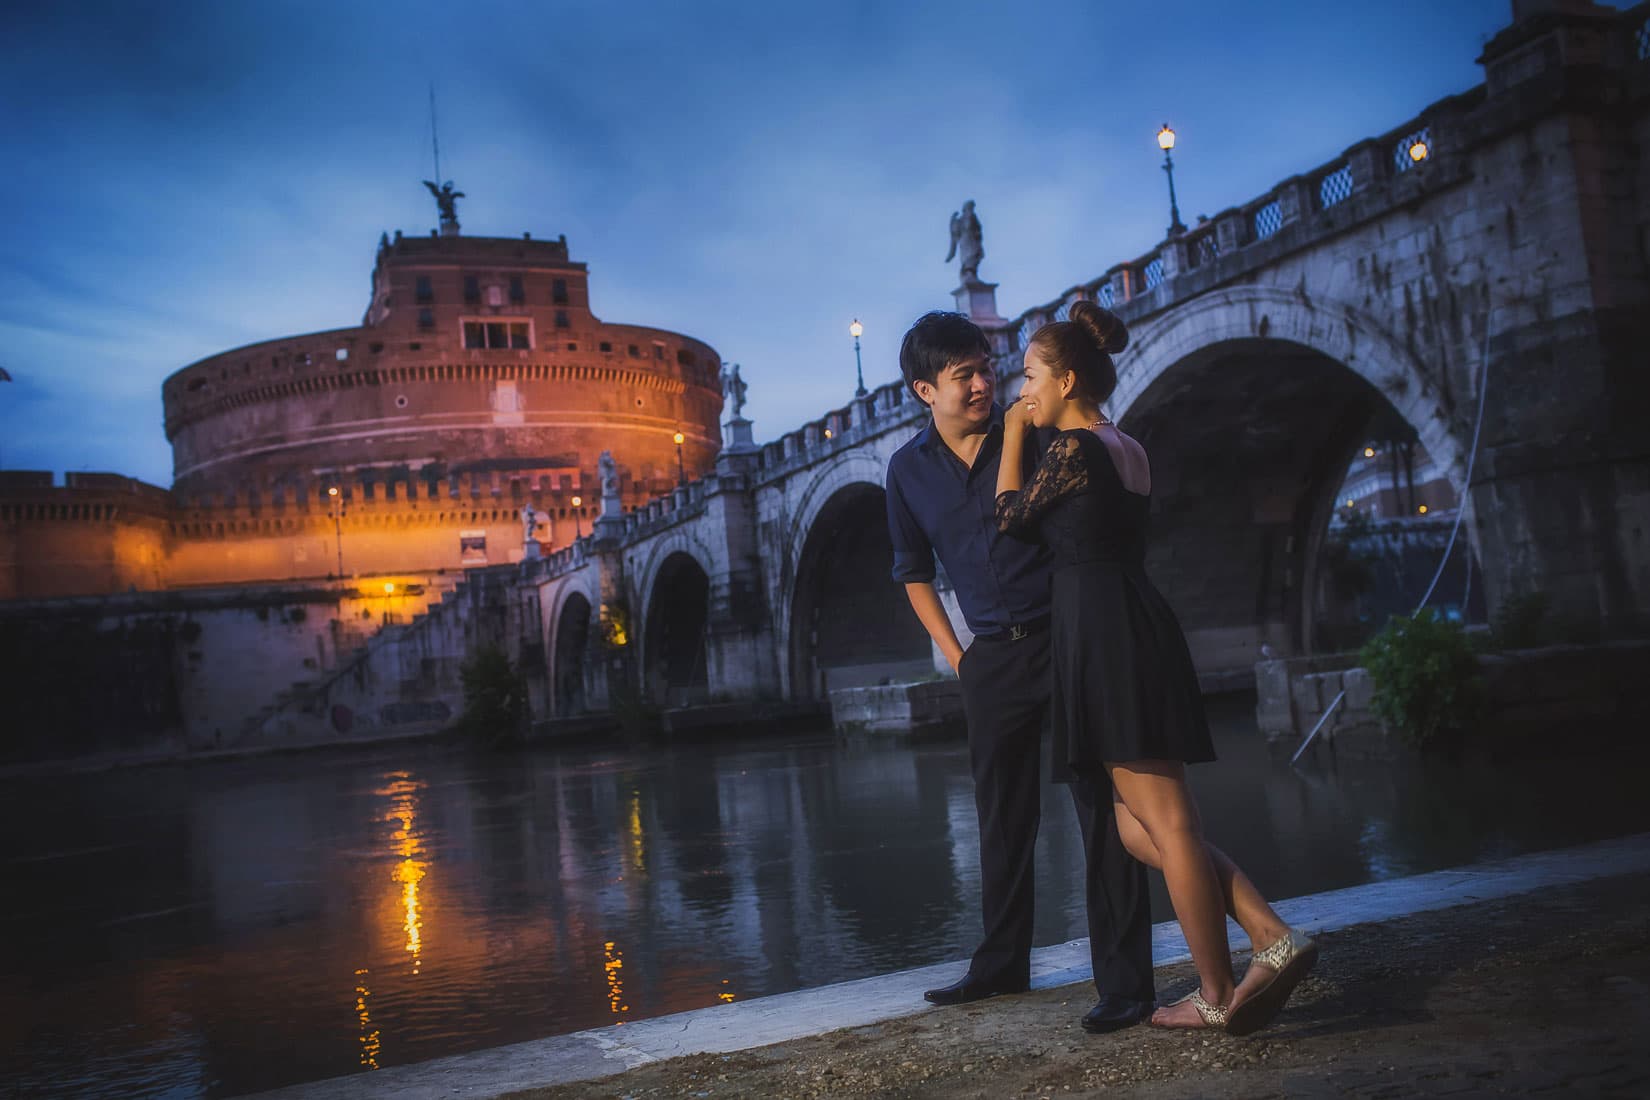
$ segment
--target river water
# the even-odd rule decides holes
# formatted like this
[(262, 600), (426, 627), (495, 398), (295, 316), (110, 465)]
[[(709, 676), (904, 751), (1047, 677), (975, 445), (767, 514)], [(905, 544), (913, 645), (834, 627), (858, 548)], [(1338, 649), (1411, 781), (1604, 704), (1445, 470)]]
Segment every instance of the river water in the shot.
[[(965, 746), (954, 742), (914, 746), (779, 732), (737, 743), (483, 754), (445, 743), (410, 744), (1, 783), (0, 1095), (221, 1097), (966, 957), (977, 935), (977, 835)], [(1222, 761), (1192, 772), (1208, 833), (1275, 899), (1650, 828), (1634, 769), (1558, 760), (1507, 766), (1387, 763), (1314, 755), (1298, 770), (1264, 747), (1246, 706), (1219, 704), (1211, 713)], [(1063, 788), (1048, 787), (1039, 846), (1037, 943), (1055, 943), (1084, 935), (1079, 835)], [(1154, 920), (1173, 919), (1159, 878), (1154, 878)]]

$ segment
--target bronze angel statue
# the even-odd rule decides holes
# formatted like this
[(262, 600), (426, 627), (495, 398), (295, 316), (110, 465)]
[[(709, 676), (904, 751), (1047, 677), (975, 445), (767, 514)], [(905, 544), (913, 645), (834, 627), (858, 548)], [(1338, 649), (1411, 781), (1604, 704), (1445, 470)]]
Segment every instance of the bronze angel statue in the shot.
[(456, 199), (466, 196), (464, 192), (454, 190), (454, 184), (448, 180), (438, 187), (435, 182), (424, 180), (423, 182), (437, 202), (442, 222), (457, 224)]
[(973, 200), (967, 200), (960, 211), (952, 214), (950, 221), (950, 250), (944, 261), (949, 262), (960, 254), (960, 272), (964, 284), (978, 280), (978, 268), (984, 254), (981, 225), (975, 213), (975, 204)]

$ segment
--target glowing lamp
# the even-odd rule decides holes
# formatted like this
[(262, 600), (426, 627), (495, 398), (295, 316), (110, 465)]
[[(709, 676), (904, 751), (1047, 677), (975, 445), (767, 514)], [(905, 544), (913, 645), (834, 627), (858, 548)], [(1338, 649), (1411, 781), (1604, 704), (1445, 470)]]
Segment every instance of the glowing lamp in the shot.
[(1430, 151), (1425, 141), (1418, 140), (1409, 146), (1408, 153), (1413, 163), (1419, 163), (1425, 160), (1429, 155)]
[(1167, 152), (1173, 149), (1176, 139), (1176, 132), (1165, 123), (1157, 136), (1158, 144), (1163, 151)]
[(850, 323), (850, 333), (856, 340), (862, 336), (863, 332), (863, 325), (856, 319)]

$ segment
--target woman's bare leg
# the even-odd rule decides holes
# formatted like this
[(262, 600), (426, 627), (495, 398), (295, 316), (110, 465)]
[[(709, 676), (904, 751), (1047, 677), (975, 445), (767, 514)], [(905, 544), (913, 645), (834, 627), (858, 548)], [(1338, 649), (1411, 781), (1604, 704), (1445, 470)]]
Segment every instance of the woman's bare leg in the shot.
[[(1115, 793), (1149, 839), (1158, 857), (1171, 900), (1200, 978), (1202, 995), (1211, 1005), (1230, 1006), (1235, 990), (1225, 923), (1226, 903), (1213, 860), (1203, 839), (1197, 809), (1185, 784), (1183, 764), (1173, 761), (1136, 761), (1106, 764)], [(1201, 1022), (1194, 1005), (1158, 1009), (1152, 1021), (1165, 1026), (1200, 1026)]]
[[(1204, 840), (1221, 887), (1226, 912), (1241, 926), (1255, 948), (1265, 947), (1285, 935), (1289, 930), (1248, 877), (1221, 849)], [(1114, 793), (1114, 809), (1120, 836), (1126, 848), (1137, 860), (1157, 870), (1163, 869), (1162, 857), (1143, 826)]]

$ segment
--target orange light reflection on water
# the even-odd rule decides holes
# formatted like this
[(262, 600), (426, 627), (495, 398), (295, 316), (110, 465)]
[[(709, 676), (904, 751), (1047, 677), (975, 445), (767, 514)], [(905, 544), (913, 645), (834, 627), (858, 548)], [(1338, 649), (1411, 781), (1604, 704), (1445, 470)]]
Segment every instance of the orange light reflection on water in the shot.
[(607, 993), (611, 1014), (620, 1015), (629, 1011), (629, 1006), (624, 1002), (622, 969), (623, 965), (622, 952), (616, 949), (614, 941), (606, 941), (604, 945), (604, 973), (608, 989)]
[(371, 1018), (368, 1003), (370, 991), (366, 983), (367, 969), (359, 969), (354, 972), (358, 980), (356, 991), (356, 1010), (360, 1026), (360, 1066), (375, 1070), (379, 1068), (377, 1058), (381, 1050), (380, 1035), (379, 1031), (371, 1028)]
[(427, 863), (420, 858), (423, 853), (420, 836), (415, 827), (419, 807), (418, 798), (425, 785), (404, 771), (388, 774), (389, 783), (375, 793), (391, 800), (384, 820), (398, 825), (391, 838), (395, 854), (402, 858), (392, 873), (393, 880), (400, 886), (404, 950), (412, 956), (414, 975), (421, 972), (424, 920), (420, 900), (420, 885), (427, 873)]

